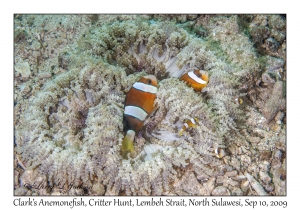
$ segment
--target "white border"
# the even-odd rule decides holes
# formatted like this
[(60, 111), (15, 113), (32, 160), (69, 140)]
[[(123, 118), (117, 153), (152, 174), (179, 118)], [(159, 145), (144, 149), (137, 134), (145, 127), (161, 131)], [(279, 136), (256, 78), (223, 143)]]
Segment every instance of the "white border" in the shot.
[[(78, 4), (74, 1), (61, 1), (55, 0), (44, 2), (33, 0), (22, 1), (21, 0), (10, 1), (1, 2), (1, 37), (0, 41), (1, 45), (1, 67), (0, 71), (1, 85), (1, 132), (1, 146), (2, 150), (0, 159), (2, 168), (1, 173), (1, 188), (0, 192), (1, 200), (1, 206), (9, 208), (13, 207), (13, 188), (13, 96), (13, 14), (16, 13), (113, 13), (178, 13), (222, 13), (287, 13), (287, 47), (288, 51), (287, 56), (287, 111), (288, 115), (287, 120), (287, 158), (288, 162), (287, 173), (287, 197), (249, 197), (253, 200), (288, 200), (288, 207), (285, 209), (297, 209), (299, 206), (298, 200), (300, 166), (298, 167), (299, 158), (298, 154), (300, 148), (298, 135), (300, 114), (299, 88), (298, 80), (300, 76), (299, 71), (299, 22), (300, 18), (296, 1), (260, 0), (247, 1), (243, 3), (239, 0), (229, 1), (220, 0), (208, 1), (195, 1), (174, 2), (154, 0), (150, 1), (91, 1), (87, 0)], [(43, 197), (47, 200), (68, 200), (72, 197)], [(228, 200), (241, 198), (244, 199), (248, 197), (226, 197)], [(112, 200), (114, 197), (104, 197), (108, 200)], [(32, 209), (32, 207), (22, 207), (22, 209)], [(74, 209), (87, 209), (83, 207), (77, 207)], [(130, 206), (121, 209), (132, 209)], [(125, 197), (119, 197), (120, 199), (125, 200)], [(221, 209), (233, 209), (230, 207)], [(219, 206), (213, 209), (220, 209)], [(190, 197), (183, 197), (186, 199)]]

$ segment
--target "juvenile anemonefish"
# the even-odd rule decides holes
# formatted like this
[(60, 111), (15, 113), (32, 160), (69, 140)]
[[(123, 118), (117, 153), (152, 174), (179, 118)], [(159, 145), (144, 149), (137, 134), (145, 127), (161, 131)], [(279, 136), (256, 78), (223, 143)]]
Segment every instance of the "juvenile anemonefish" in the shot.
[(219, 148), (215, 148), (213, 154), (214, 155), (218, 158), (221, 158), (225, 156), (226, 154), (224, 150), (225, 149)]
[(141, 78), (140, 80), (136, 82), (126, 95), (124, 115), (128, 125), (129, 129), (125, 137), (122, 142), (122, 148), (121, 150), (123, 154), (125, 154), (130, 151), (131, 153), (134, 152), (134, 148), (133, 143), (135, 135), (142, 127), (145, 119), (154, 109), (154, 100), (156, 99), (157, 87), (157, 78), (153, 75), (149, 75)]
[(202, 70), (195, 70), (184, 74), (180, 77), (180, 80), (182, 80), (186, 82), (188, 86), (191, 86), (196, 91), (201, 91), (208, 83), (209, 77), (208, 79), (208, 74), (206, 71)]
[(243, 101), (242, 98), (238, 97), (234, 99), (236, 100), (235, 101), (236, 103), (241, 105), (242, 103), (243, 105)]
[(196, 124), (197, 118), (193, 119), (192, 117), (191, 119), (186, 121), (183, 125), (181, 129), (182, 130), (180, 130), (178, 135), (181, 136), (184, 131), (188, 128), (191, 127), (191, 128), (195, 128), (196, 126)]

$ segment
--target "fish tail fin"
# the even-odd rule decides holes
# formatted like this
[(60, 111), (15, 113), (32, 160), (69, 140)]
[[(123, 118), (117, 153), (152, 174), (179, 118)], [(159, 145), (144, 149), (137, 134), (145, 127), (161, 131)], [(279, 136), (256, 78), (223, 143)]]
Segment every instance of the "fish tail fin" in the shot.
[(194, 124), (193, 124), (189, 126), (192, 128), (196, 128), (198, 126)]
[(216, 148), (213, 153), (213, 155), (217, 157), (218, 158), (223, 158), (226, 154), (224, 149), (220, 148)]
[(134, 148), (133, 141), (134, 143), (135, 132), (132, 130), (128, 130), (127, 133), (122, 142), (122, 145), (121, 152), (124, 157), (128, 152), (132, 153), (134, 152)]
[(179, 136), (183, 136), (182, 135), (184, 131), (184, 129), (181, 129), (178, 134)]

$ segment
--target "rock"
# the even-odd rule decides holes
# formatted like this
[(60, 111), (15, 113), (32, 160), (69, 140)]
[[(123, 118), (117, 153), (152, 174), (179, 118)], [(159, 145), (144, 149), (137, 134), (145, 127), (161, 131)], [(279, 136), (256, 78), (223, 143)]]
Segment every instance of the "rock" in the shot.
[(263, 171), (261, 171), (259, 172), (260, 180), (263, 181), (265, 183), (269, 183), (271, 180), (270, 176), (268, 175), (269, 174)]
[(213, 188), (214, 190), (215, 184), (215, 180), (217, 180), (213, 177), (214, 178), (210, 178), (207, 182), (203, 183), (203, 187), (201, 187), (200, 192), (201, 195), (207, 196), (211, 195)]
[(61, 193), (57, 191), (58, 192), (53, 192), (52, 191), (51, 196), (60, 196), (61, 194)]
[(183, 190), (189, 194), (190, 195), (200, 195), (200, 190), (201, 186), (197, 180), (193, 172), (189, 171), (187, 171), (179, 181), (178, 183), (174, 184), (175, 188)]
[(235, 170), (234, 171), (226, 172), (224, 176), (231, 177), (235, 176), (239, 173)]
[(262, 161), (266, 160), (266, 161), (270, 160), (272, 154), (271, 151), (267, 150), (263, 151), (262, 151), (259, 156), (259, 159)]
[(281, 150), (278, 149), (273, 152), (274, 154), (274, 159), (279, 161), (279, 164), (281, 162), (283, 155)]
[(16, 170), (14, 170), (14, 188), (19, 188), (20, 187), (19, 180), (19, 172)]
[(269, 125), (271, 125), (271, 130), (277, 132), (277, 133), (280, 132), (281, 128), (280, 123), (281, 125), (281, 121), (277, 121), (275, 122)]
[(281, 162), (277, 162), (276, 164), (272, 164), (271, 170), (270, 170), (273, 175), (273, 181), (275, 189), (275, 193), (277, 196), (286, 195), (286, 164), (284, 160), (282, 165)]
[(107, 189), (105, 193), (105, 196), (109, 196), (107, 195), (111, 196), (115, 196), (119, 194), (114, 190), (110, 188), (111, 189)]
[(230, 186), (228, 185), (233, 186), (238, 186), (239, 184), (239, 183), (235, 181), (228, 177), (222, 176), (218, 176), (216, 182), (217, 185), (222, 185), (226, 187)]
[(273, 183), (269, 183), (264, 186), (264, 187), (266, 191), (271, 192), (274, 190), (274, 184)]
[(248, 167), (251, 163), (251, 158), (247, 155), (243, 155), (239, 156), (241, 157), (241, 162), (243, 166)]
[(264, 189), (261, 185), (253, 176), (246, 172), (245, 171), (245, 175), (249, 181), (252, 187), (256, 192), (259, 195), (267, 195), (267, 194)]
[(74, 188), (71, 188), (69, 192), (69, 195), (74, 196), (80, 196), (84, 195), (84, 193), (83, 189), (79, 188), (78, 189)]
[(274, 53), (278, 50), (279, 44), (274, 38), (270, 37), (269, 38), (265, 40), (264, 45), (264, 46), (266, 49), (268, 53), (269, 54)]
[(252, 143), (258, 143), (262, 140), (261, 139), (260, 137), (253, 137), (249, 138), (249, 141)]
[(268, 123), (272, 120), (273, 120), (279, 110), (285, 109), (286, 104), (285, 103), (286, 99), (284, 97), (284, 85), (282, 81), (277, 81), (274, 85), (273, 87), (272, 94), (271, 93), (269, 100), (268, 98), (265, 104), (262, 108), (262, 113), (267, 120), (267, 124)]
[(260, 171), (264, 171), (265, 172), (269, 171), (270, 167), (270, 162), (266, 161), (262, 161), (264, 162), (260, 162), (259, 165)]
[(27, 195), (28, 189), (27, 188), (23, 186), (24, 187), (21, 187), (15, 190), (14, 192), (14, 196), (23, 196)]
[(239, 171), (240, 169), (240, 165), (241, 165), (239, 160), (237, 158), (233, 157), (232, 157), (230, 162), (230, 166), (231, 164), (235, 169)]
[(38, 195), (35, 193), (34, 195), (33, 192), (30, 190), (28, 190), (26, 194), (26, 196)]
[(262, 81), (267, 84), (271, 84), (275, 83), (275, 79), (271, 77), (269, 73), (266, 72), (262, 74)]
[(224, 177), (222, 176), (218, 176), (216, 180), (216, 184), (217, 186), (222, 185), (224, 181)]
[(231, 178), (234, 180), (239, 181), (246, 180), (247, 178), (243, 175), (239, 175)]
[(249, 184), (251, 183), (247, 180), (243, 182), (242, 182), (241, 186), (241, 190), (244, 192), (248, 192), (247, 191), (249, 188)]
[(28, 62), (20, 61), (15, 65), (15, 70), (20, 73), (22, 77), (26, 78), (30, 76), (31, 73), (29, 64)]
[(203, 175), (197, 175), (197, 180), (201, 181), (204, 180), (208, 180), (209, 178), (209, 176), (205, 174), (201, 174)]
[(96, 185), (95, 183), (90, 191), (90, 195), (95, 195), (99, 196), (104, 195), (105, 191), (105, 190), (104, 186), (100, 183), (96, 183)]
[(230, 195), (230, 191), (225, 187), (223, 186), (219, 186), (215, 188), (214, 188), (212, 192), (212, 195), (215, 196), (228, 196)]
[(253, 163), (248, 167), (247, 171), (253, 175), (255, 177), (257, 177), (259, 170), (259, 166), (258, 168), (257, 163)]
[(243, 191), (239, 188), (237, 187), (233, 187), (229, 186), (229, 190), (231, 191), (231, 195), (236, 196), (242, 196), (243, 195)]
[(47, 189), (41, 189), (38, 191), (38, 195), (42, 196), (46, 196), (50, 195), (47, 191)]
[(284, 66), (284, 61), (282, 59), (273, 57), (272, 56), (268, 56), (267, 67), (266, 67), (268, 72), (278, 73), (277, 72), (278, 70)]
[(281, 122), (284, 116), (284, 113), (280, 111), (276, 114), (276, 115), (274, 119), (275, 120), (277, 124), (281, 124)]
[(31, 87), (29, 85), (25, 84), (21, 86), (20, 85), (21, 94), (24, 95), (28, 94), (31, 90)]
[(24, 186), (33, 186), (34, 184), (34, 180), (36, 176), (36, 175), (33, 170), (25, 170), (20, 179), (21, 181), (21, 185)]
[(65, 194), (66, 190), (64, 190), (55, 186), (55, 187), (52, 188), (50, 193), (51, 195), (55, 195), (56, 196)]
[(40, 176), (39, 176), (34, 179), (34, 184), (32, 186), (33, 188), (42, 189), (46, 189), (47, 187), (47, 177), (44, 175)]
[(179, 196), (189, 196), (189, 194), (188, 193), (181, 190), (177, 189), (174, 193)]

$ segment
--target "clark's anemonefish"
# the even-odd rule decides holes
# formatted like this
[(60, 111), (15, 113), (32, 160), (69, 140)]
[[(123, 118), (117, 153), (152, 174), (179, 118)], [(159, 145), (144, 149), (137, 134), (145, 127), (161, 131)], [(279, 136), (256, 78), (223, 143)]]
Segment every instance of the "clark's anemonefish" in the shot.
[(214, 155), (218, 158), (223, 158), (226, 154), (224, 150), (225, 149), (219, 148), (215, 148), (214, 153), (213, 151), (213, 155)]
[(196, 124), (197, 118), (193, 119), (192, 117), (191, 119), (186, 121), (183, 125), (181, 129), (182, 130), (180, 130), (178, 135), (181, 136), (186, 129), (189, 128), (195, 128), (196, 126)]
[(196, 91), (201, 91), (208, 83), (209, 77), (208, 79), (208, 74), (206, 71), (202, 70), (195, 70), (184, 74), (180, 77), (180, 80), (182, 80), (186, 82), (188, 86), (190, 86)]
[(235, 97), (235, 102), (240, 105), (244, 103), (243, 102), (242, 98), (238, 97), (236, 99)]
[(142, 127), (145, 119), (154, 109), (154, 100), (156, 99), (157, 87), (157, 78), (153, 75), (149, 75), (143, 77), (133, 85), (133, 86), (129, 91), (126, 96), (125, 103), (125, 108), (124, 115), (128, 125), (129, 129), (125, 137), (122, 142), (122, 148), (121, 150), (123, 154), (125, 154), (130, 151), (131, 153), (134, 152), (134, 148), (133, 143), (135, 135)]

